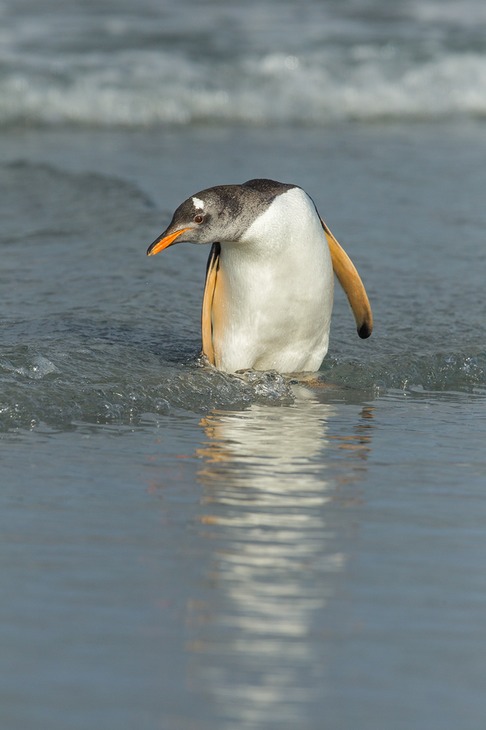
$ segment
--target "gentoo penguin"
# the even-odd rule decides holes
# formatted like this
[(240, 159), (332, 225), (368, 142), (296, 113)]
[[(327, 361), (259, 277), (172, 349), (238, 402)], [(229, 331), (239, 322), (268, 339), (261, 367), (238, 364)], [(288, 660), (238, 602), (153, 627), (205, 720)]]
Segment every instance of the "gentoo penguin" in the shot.
[(240, 185), (219, 185), (194, 194), (178, 207), (169, 226), (148, 248), (147, 255), (154, 255), (176, 242), (182, 241), (200, 244), (212, 244), (207, 266), (202, 308), (202, 349), (209, 362), (222, 371), (233, 372), (246, 369), (275, 370), (281, 373), (317, 371), (327, 353), (333, 298), (333, 270), (346, 293), (354, 314), (359, 336), (366, 339), (372, 332), (372, 313), (367, 295), (357, 270), (320, 216), (311, 198), (299, 186), (263, 179), (255, 179)]

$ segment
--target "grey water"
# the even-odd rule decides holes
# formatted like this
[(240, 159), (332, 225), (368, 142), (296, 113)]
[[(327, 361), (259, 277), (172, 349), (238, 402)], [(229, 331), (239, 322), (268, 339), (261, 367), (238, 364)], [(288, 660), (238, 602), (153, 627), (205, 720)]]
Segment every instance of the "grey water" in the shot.
[[(267, 2), (225, 7), (216, 2), (115, 4), (18, 3), (0, 3), (0, 230), (2, 313), (0, 356), (0, 726), (9, 730), (111, 727), (173, 730), (416, 728), (480, 730), (486, 715), (486, 359), (485, 248), (486, 130), (484, 123), (485, 12), (481, 3), (398, 3)], [(368, 341), (359, 341), (344, 294), (337, 289), (329, 353), (313, 388), (268, 372), (230, 376), (199, 366), (199, 317), (207, 249), (183, 244), (150, 259), (144, 253), (183, 199), (206, 186), (268, 176), (303, 186), (360, 270), (373, 306), (376, 330)]]

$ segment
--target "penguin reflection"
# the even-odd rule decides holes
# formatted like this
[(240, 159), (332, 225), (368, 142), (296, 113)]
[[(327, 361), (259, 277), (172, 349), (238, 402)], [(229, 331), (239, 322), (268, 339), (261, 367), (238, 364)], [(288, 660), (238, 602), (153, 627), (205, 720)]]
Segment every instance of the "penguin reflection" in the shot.
[(299, 385), (294, 405), (286, 407), (253, 406), (246, 412), (216, 412), (201, 421), (208, 442), (197, 452), (202, 460), (199, 478), (204, 487), (203, 504), (208, 509), (201, 518), (203, 534), (213, 544), (210, 603), (192, 607), (190, 624), (193, 635), (193, 681), (211, 693), (224, 714), (240, 726), (265, 726), (269, 721), (284, 726), (300, 726), (315, 699), (321, 696), (326, 673), (325, 650), (326, 605), (335, 593), (348, 558), (342, 547), (349, 544), (349, 531), (355, 530), (355, 522), (339, 504), (341, 485), (359, 482), (371, 444), (370, 410), (364, 409), (355, 433), (339, 437), (329, 427), (338, 412), (334, 405), (319, 401), (313, 392)]

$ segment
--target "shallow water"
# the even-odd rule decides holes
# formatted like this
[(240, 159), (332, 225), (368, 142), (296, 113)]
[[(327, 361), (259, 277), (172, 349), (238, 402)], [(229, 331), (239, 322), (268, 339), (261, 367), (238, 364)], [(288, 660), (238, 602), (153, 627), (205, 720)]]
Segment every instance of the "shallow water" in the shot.
[[(295, 728), (480, 730), (486, 713), (485, 444), (486, 429), (485, 248), (486, 135), (480, 105), (467, 107), (466, 61), (477, 69), (484, 63), (482, 3), (458, 16), (453, 3), (404, 3), (392, 13), (378, 0), (361, 12), (355, 2), (283, 5), (279, 23), (272, 27), (272, 3), (226, 12), (219, 47), (209, 29), (214, 3), (197, 3), (184, 27), (182, 9), (170, 3), (164, 12), (147, 0), (136, 16), (103, 2), (77, 9), (51, 1), (42, 16), (28, 3), (2, 3), (0, 88), (8, 89), (0, 105), (0, 228), (2, 315), (0, 358), (0, 474), (1, 478), (0, 725), (11, 730), (107, 727), (188, 730)], [(330, 348), (317, 386), (302, 385), (272, 373), (229, 376), (199, 366), (199, 314), (207, 248), (177, 245), (154, 259), (145, 257), (146, 246), (165, 228), (176, 205), (205, 186), (266, 176), (303, 185), (360, 270), (374, 307), (375, 331), (369, 341), (358, 340), (345, 296), (337, 289)], [(154, 58), (162, 37), (180, 64), (166, 87), (167, 56), (161, 56), (140, 85), (120, 71), (129, 35), (137, 65)], [(309, 79), (321, 81), (330, 57), (336, 62), (323, 95), (336, 110), (316, 122), (320, 102)], [(192, 93), (209, 69), (231, 103)], [(462, 75), (456, 94), (442, 94), (436, 80)], [(148, 102), (159, 84), (171, 103)], [(360, 90), (363, 115), (356, 114), (355, 96)], [(297, 75), (283, 85), (282, 67)], [(415, 72), (419, 94), (406, 85)], [(295, 105), (296, 87), (307, 105)], [(234, 46), (234, 61), (223, 75)]]
[[(384, 727), (479, 728), (484, 716), (485, 600), (484, 562), (486, 394), (481, 226), (484, 143), (482, 128), (348, 129), (293, 134), (196, 129), (184, 136), (169, 131), (127, 135), (33, 131), (11, 135), (1, 155), (4, 322), (0, 366), (2, 389), (2, 583), (5, 597), (0, 606), (3, 727), (65, 727), (220, 728), (323, 727)], [(320, 374), (327, 387), (305, 388), (273, 374), (232, 377), (197, 367), (199, 307), (206, 252), (184, 244), (153, 260), (145, 257), (145, 247), (166, 224), (174, 205), (204, 183), (249, 178), (252, 165), (277, 177), (303, 183), (358, 264), (373, 301), (377, 330), (368, 342), (358, 340), (344, 295), (337, 294), (331, 349)], [(469, 167), (468, 189), (455, 186), (460, 161)], [(178, 167), (182, 149), (191, 173)]]
[(417, 395), (394, 392), (373, 400), (345, 391), (315, 395), (301, 389), (293, 406), (252, 405), (248, 410), (214, 410), (204, 417), (178, 412), (157, 420), (147, 417), (133, 427), (80, 424), (70, 431), (39, 428), (6, 436), (2, 455), (2, 551), (4, 598), (1, 605), (4, 727), (37, 727), (40, 722), (56, 728), (99, 725), (127, 727), (322, 727), (324, 713), (330, 727), (479, 727), (484, 715), (485, 550), (482, 538), (485, 517), (484, 398), (463, 394)]

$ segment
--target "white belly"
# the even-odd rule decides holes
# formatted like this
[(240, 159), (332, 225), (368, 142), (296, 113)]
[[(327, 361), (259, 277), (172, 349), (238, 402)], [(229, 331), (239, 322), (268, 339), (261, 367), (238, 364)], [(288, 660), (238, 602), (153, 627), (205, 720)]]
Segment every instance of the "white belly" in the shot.
[(301, 189), (295, 188), (277, 197), (268, 210), (253, 223), (244, 239), (234, 243), (222, 243), (218, 285), (221, 289), (217, 316), (213, 316), (213, 339), (217, 368), (229, 372), (250, 368), (283, 372), (317, 371), (328, 349), (330, 322), (333, 298), (333, 271), (328, 245), (313, 203)]

